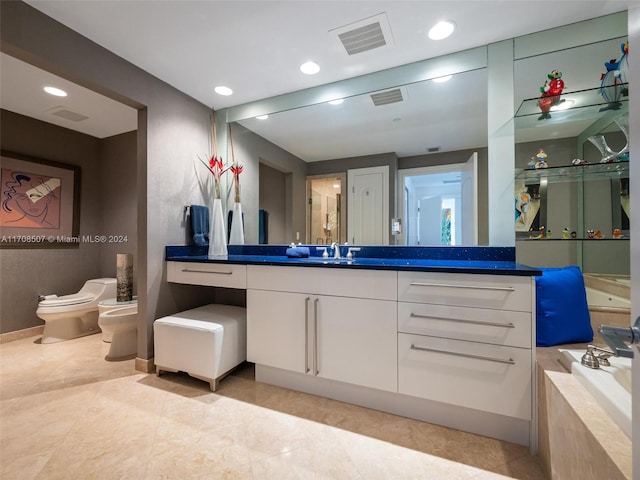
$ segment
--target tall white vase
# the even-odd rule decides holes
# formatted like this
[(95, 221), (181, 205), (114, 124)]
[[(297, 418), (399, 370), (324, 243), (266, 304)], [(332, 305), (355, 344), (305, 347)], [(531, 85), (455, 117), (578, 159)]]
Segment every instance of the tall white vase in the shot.
[(230, 236), (229, 245), (244, 245), (244, 233), (241, 202), (235, 202), (234, 205), (230, 231)]
[(221, 199), (216, 198), (214, 201), (213, 207), (211, 211), (211, 215), (209, 239), (209, 245), (208, 256), (226, 256), (228, 252), (227, 249), (227, 239)]

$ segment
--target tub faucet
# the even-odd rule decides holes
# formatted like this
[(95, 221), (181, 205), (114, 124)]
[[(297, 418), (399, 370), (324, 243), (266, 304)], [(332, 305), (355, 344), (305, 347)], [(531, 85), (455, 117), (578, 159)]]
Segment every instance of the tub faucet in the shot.
[(581, 360), (581, 364), (589, 368), (598, 369), (602, 366), (611, 366), (608, 358), (615, 355), (614, 352), (600, 348), (594, 345), (587, 345), (587, 352), (582, 356)]
[(338, 243), (337, 242), (333, 242), (331, 245), (331, 247), (333, 250), (333, 258), (336, 259), (340, 259), (341, 257), (340, 248)]
[(640, 317), (638, 317), (632, 327), (624, 327), (605, 325), (601, 325), (598, 327), (598, 331), (602, 338), (612, 350), (614, 355), (620, 357), (633, 358), (634, 354), (633, 349), (629, 346), (640, 342)]

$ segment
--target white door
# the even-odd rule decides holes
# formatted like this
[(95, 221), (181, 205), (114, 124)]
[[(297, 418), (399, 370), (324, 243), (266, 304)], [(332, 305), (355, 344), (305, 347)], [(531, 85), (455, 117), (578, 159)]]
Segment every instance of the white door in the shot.
[(468, 246), (478, 244), (478, 220), (477, 181), (477, 153), (474, 152), (467, 162), (461, 167), (461, 187), (462, 209), (461, 213), (462, 227), (462, 245)]
[(348, 170), (348, 234), (347, 239), (351, 244), (374, 245), (387, 245), (389, 241), (389, 166), (382, 166), (359, 169)]
[(418, 228), (419, 232), (418, 245), (440, 245), (442, 232), (441, 218), (442, 214), (442, 201), (440, 196), (433, 196), (431, 197), (423, 198), (419, 200), (419, 216)]

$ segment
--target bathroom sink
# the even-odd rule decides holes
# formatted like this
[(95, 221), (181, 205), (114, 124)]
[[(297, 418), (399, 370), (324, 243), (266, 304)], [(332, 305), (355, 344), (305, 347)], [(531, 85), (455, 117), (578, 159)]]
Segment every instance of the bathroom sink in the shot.
[(295, 260), (301, 263), (319, 264), (324, 265), (350, 265), (354, 263), (354, 260), (350, 259), (343, 258), (337, 259), (333, 258), (313, 257), (309, 257), (305, 258), (300, 258)]

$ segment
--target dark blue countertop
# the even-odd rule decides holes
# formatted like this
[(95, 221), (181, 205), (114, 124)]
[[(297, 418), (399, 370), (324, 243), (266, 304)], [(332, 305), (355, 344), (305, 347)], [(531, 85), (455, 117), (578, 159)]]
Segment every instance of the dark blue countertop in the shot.
[[(541, 275), (541, 270), (521, 264), (515, 263), (515, 247), (415, 247), (393, 246), (362, 246), (360, 251), (354, 253), (355, 257), (351, 262), (345, 259), (322, 258), (322, 251), (316, 248), (324, 245), (309, 245), (310, 254), (309, 258), (290, 258), (286, 256), (287, 245), (233, 245), (228, 247), (228, 255), (224, 257), (208, 257), (207, 247), (185, 246), (167, 246), (165, 250), (165, 260), (202, 263), (217, 263), (261, 265), (302, 266), (316, 268), (333, 268), (460, 273), (535, 276)], [(347, 246), (340, 246), (343, 258), (347, 252)]]

